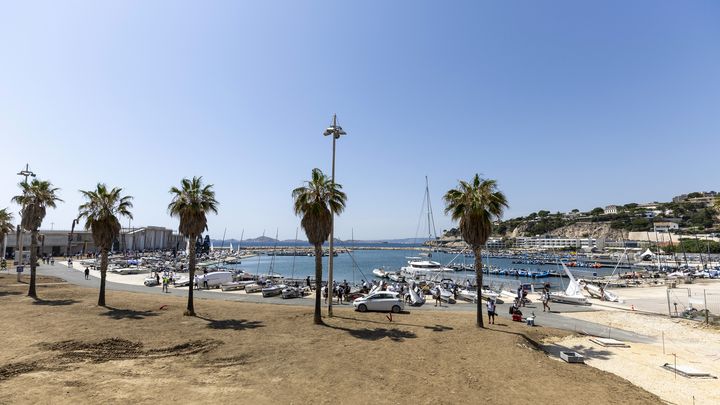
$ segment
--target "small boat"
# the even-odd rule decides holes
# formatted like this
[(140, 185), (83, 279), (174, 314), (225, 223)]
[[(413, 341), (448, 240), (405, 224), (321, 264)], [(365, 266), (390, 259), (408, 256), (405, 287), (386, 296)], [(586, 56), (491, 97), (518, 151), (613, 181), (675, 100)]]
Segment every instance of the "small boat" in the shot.
[(465, 288), (466, 289), (460, 289), (458, 292), (458, 297), (463, 300), (473, 302), (477, 302), (477, 291)]
[(246, 286), (253, 283), (253, 281), (233, 281), (235, 282), (226, 283), (221, 285), (222, 292), (223, 291), (227, 291), (244, 290)]
[(284, 299), (301, 298), (305, 295), (306, 289), (309, 287), (287, 287), (282, 290), (282, 298)]
[(259, 284), (254, 282), (255, 283), (247, 284), (245, 287), (245, 292), (248, 293), (254, 293), (261, 292), (263, 288), (263, 286)]
[(388, 276), (387, 272), (382, 269), (378, 268), (372, 270), (373, 275), (374, 275), (379, 278), (385, 278)]
[(261, 290), (263, 297), (269, 297), (276, 296), (282, 294), (283, 289), (287, 288), (286, 287), (285, 285), (281, 284), (277, 285), (269, 285), (264, 288), (261, 289)]
[(426, 301), (425, 296), (415, 282), (411, 281), (409, 288), (409, 293), (412, 306), (422, 306)]
[(589, 303), (586, 297), (582, 294), (580, 285), (569, 270), (567, 268), (564, 263), (561, 262), (563, 268), (570, 280), (566, 291), (562, 292), (551, 292), (549, 297), (550, 301), (580, 305), (588, 305)]
[(445, 288), (440, 284), (437, 284), (435, 288), (439, 288), (440, 292), (440, 299), (445, 302), (452, 304), (456, 303), (453, 293)]
[(400, 282), (403, 277), (399, 273), (395, 272), (388, 272), (390, 273), (386, 273), (388, 278), (393, 281), (396, 282)]
[(592, 297), (605, 300), (606, 301), (615, 302), (619, 302), (619, 297), (614, 293), (594, 284), (587, 284), (587, 283), (583, 285), (584, 288)]
[(148, 287), (151, 287), (159, 285), (159, 282), (158, 282), (156, 277), (151, 276), (144, 278), (143, 284)]

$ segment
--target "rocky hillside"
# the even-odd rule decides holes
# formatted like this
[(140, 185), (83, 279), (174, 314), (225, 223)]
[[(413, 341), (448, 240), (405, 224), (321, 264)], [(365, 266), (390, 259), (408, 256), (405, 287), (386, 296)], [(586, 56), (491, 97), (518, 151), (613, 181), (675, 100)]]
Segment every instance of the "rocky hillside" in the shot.
[(596, 239), (603, 238), (611, 240), (616, 240), (627, 239), (628, 233), (627, 231), (620, 229), (613, 229), (610, 223), (576, 222), (556, 229), (548, 233), (548, 235), (553, 237), (574, 238), (594, 238)]

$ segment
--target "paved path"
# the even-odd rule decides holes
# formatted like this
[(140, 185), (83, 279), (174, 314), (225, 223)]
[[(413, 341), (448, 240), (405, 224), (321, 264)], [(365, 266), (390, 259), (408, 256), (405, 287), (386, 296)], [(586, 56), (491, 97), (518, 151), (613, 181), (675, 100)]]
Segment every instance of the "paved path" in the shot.
[[(574, 312), (593, 311), (592, 306), (579, 306), (566, 304), (552, 303), (552, 312), (542, 312), (542, 305), (537, 303), (521, 309), (525, 317), (535, 312), (535, 324), (540, 327), (544, 326), (587, 334), (595, 336), (610, 337), (628, 342), (647, 343), (654, 341), (653, 338), (620, 329), (611, 329), (604, 325), (563, 317), (562, 312)], [(283, 299), (279, 297), (264, 298), (259, 294), (229, 293), (221, 293), (217, 290), (194, 290), (194, 299), (217, 299), (231, 301), (284, 305), (300, 305), (310, 307), (314, 305), (314, 299)], [(94, 277), (85, 280), (83, 272), (69, 268), (64, 265), (55, 263), (55, 265), (40, 265), (36, 271), (41, 275), (57, 277), (79, 286), (94, 288), (99, 288), (99, 279)], [(153, 287), (111, 282), (106, 282), (106, 288), (110, 290), (187, 297), (187, 287), (170, 288), (170, 293), (163, 293), (160, 286)], [(441, 312), (446, 311), (475, 311), (475, 305), (466, 304), (444, 305), (439, 308), (433, 306), (429, 300), (423, 307), (408, 307), (410, 311), (420, 310)], [(501, 318), (510, 319), (509, 313), (509, 304), (498, 304), (497, 309)], [(337, 307), (350, 307), (350, 304), (342, 304)], [(107, 299), (112, 301), (111, 296)]]

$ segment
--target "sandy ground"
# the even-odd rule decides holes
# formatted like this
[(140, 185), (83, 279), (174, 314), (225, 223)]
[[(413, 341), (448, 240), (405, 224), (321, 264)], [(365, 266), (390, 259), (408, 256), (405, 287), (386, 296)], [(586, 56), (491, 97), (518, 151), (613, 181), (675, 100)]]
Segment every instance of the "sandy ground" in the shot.
[(587, 355), (586, 363), (592, 366), (618, 375), (672, 403), (683, 404), (720, 404), (720, 379), (688, 379), (661, 368), (664, 363), (674, 363), (677, 354), (677, 365), (686, 365), (711, 374), (720, 377), (720, 331), (697, 322), (622, 311), (597, 311), (595, 312), (568, 313), (563, 316), (594, 322), (631, 331), (656, 338), (653, 343), (632, 343), (630, 348), (607, 348), (591, 342), (588, 337), (566, 337), (555, 343), (560, 346), (573, 349)]
[(0, 275), (0, 323), (0, 343), (0, 403), (202, 403), (235, 402), (259, 404), (274, 403), (405, 403), (412, 398), (412, 403), (577, 403), (579, 391), (595, 404), (659, 403), (659, 398), (616, 376), (591, 367), (558, 362), (533, 347), (526, 337), (538, 340), (564, 336), (564, 332), (501, 321), (485, 331), (474, 328), (472, 313), (445, 313), (440, 320), (437, 313), (416, 312), (396, 315), (392, 322), (380, 313), (359, 314), (347, 309), (336, 308), (336, 317), (326, 320), (327, 326), (313, 326), (311, 308), (197, 299), (198, 317), (182, 317), (185, 301), (177, 297), (108, 291), (108, 308), (95, 306), (97, 290), (69, 285), (53, 278), (40, 277), (38, 291), (41, 300), (35, 301), (25, 296), (27, 285), (17, 283), (13, 275)]

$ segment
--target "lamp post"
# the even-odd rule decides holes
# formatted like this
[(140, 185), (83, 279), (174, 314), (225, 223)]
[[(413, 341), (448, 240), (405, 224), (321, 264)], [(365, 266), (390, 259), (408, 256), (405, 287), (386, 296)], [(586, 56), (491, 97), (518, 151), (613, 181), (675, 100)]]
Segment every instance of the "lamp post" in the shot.
[[(333, 266), (334, 252), (333, 248), (334, 238), (334, 212), (331, 205), (330, 212), (331, 210), (331, 230), (329, 240), (328, 282), (328, 293), (330, 298), (328, 306), (328, 316), (333, 317), (332, 307), (333, 295)], [(334, 114), (332, 124), (324, 131), (323, 135), (326, 136), (332, 135), (333, 143), (331, 185), (331, 200), (333, 199), (335, 186), (335, 162), (336, 140), (347, 133), (337, 123), (336, 114)]]
[[(24, 246), (23, 247), (24, 231), (21, 225), (20, 227), (18, 249), (20, 257), (20, 264), (22, 265), (24, 262), (23, 254)], [(25, 177), (24, 178), (23, 184), (27, 185), (27, 181), (28, 177), (36, 177), (36, 174), (32, 172), (29, 168), (29, 164), (26, 163), (25, 169), (17, 173), (17, 175)], [(21, 208), (21, 217), (24, 213), (25, 205), (23, 204)], [(17, 265), (17, 256), (16, 258), (16, 267)], [(20, 277), (18, 272), (18, 278)]]
[(71, 231), (68, 236), (68, 243), (66, 251), (66, 259), (69, 259), (71, 254), (71, 244), (74, 232), (75, 225), (79, 223), (78, 219), (73, 219), (73, 221), (71, 225)]

